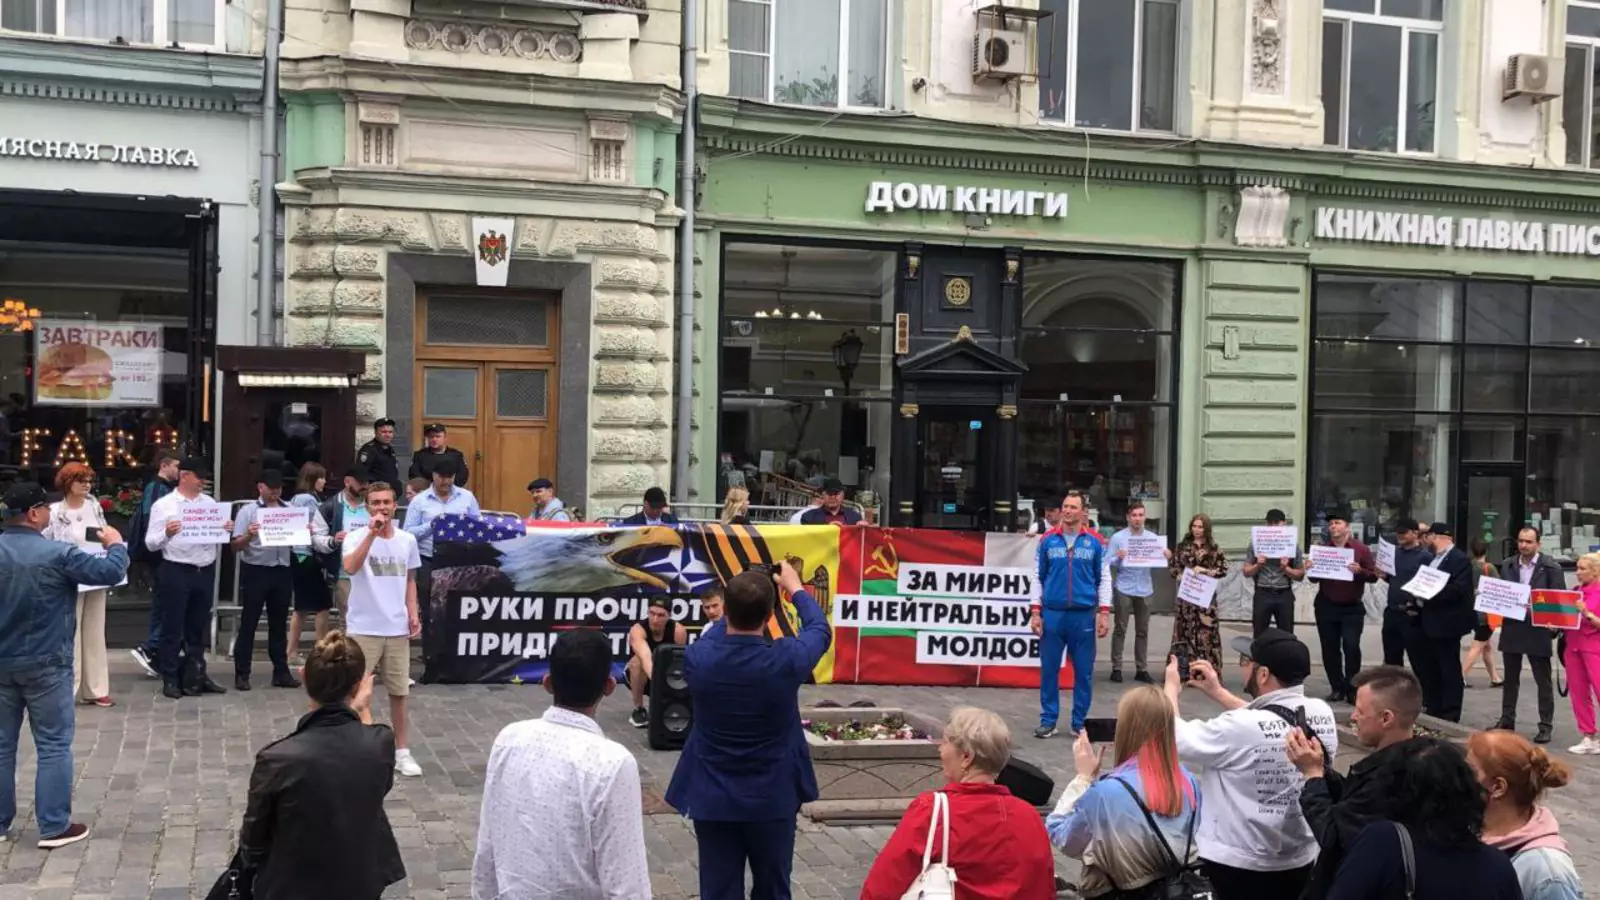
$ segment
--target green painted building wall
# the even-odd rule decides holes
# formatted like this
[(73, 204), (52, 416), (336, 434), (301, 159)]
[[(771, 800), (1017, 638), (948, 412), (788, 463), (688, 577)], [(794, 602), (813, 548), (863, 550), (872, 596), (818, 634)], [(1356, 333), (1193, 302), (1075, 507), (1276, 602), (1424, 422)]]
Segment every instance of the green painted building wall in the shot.
[(309, 168), (340, 166), (346, 163), (346, 107), (343, 97), (338, 92), (306, 92), (285, 94), (286, 116), (285, 122), (286, 156), (284, 171), (289, 174)]

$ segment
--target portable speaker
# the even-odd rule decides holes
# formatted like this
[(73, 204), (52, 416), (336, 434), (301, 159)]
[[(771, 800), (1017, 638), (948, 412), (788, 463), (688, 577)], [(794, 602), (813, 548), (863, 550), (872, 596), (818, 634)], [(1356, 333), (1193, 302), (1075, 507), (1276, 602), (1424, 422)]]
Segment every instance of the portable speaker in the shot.
[(693, 720), (692, 703), (685, 676), (686, 646), (677, 644), (662, 644), (655, 649), (653, 660), (653, 676), (650, 681), (648, 744), (654, 750), (682, 749)]
[(996, 783), (1009, 789), (1013, 795), (1036, 807), (1049, 807), (1054, 787), (1054, 780), (1037, 766), (1013, 756), (996, 779)]

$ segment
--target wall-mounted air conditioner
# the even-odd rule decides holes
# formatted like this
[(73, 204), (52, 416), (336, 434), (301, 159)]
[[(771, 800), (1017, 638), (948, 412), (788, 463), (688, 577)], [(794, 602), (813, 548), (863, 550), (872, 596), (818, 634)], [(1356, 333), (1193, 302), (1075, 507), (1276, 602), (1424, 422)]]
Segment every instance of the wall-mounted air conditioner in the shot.
[(1032, 66), (1028, 56), (1028, 40), (1024, 31), (998, 30), (980, 28), (974, 38), (972, 74), (974, 78), (1009, 79), (1032, 74)]
[(1554, 61), (1548, 56), (1532, 54), (1517, 54), (1509, 57), (1505, 69), (1502, 99), (1527, 98), (1536, 103), (1548, 101), (1560, 97), (1562, 87), (1559, 73), (1555, 71)]

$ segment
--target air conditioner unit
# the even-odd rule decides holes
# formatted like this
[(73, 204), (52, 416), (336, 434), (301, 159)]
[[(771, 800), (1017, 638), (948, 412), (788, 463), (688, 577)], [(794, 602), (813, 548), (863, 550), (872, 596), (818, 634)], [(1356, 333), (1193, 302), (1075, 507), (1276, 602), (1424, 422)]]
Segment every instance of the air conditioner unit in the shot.
[(1030, 74), (1030, 65), (1027, 56), (1026, 32), (981, 28), (974, 39), (972, 74), (974, 78), (1007, 79)]
[(1524, 96), (1535, 102), (1549, 101), (1561, 95), (1561, 81), (1553, 60), (1547, 56), (1531, 54), (1517, 54), (1509, 57), (1505, 69), (1503, 91), (1503, 101)]

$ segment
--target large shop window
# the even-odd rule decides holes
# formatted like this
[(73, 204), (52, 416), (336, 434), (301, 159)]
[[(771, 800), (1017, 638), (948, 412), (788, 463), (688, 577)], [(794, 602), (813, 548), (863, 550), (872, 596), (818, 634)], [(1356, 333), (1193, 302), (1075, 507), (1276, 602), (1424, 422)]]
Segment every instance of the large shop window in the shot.
[(888, 0), (729, 0), (730, 95), (751, 99), (804, 106), (878, 108), (886, 105), (889, 52)]
[(1325, 144), (1351, 149), (1388, 152), (1427, 153), (1435, 152), (1435, 124), (1439, 101), (1439, 76), (1445, 0), (1324, 0), (1322, 93), (1325, 116)]
[(1041, 55), (1050, 63), (1040, 79), (1040, 119), (1066, 122), (1077, 127), (1124, 131), (1174, 132), (1178, 80), (1180, 0), (1130, 0), (1110, 3), (1097, 0), (1041, 0), (1040, 9), (1053, 14), (1041, 22)]
[(1600, 71), (1600, 23), (1600, 3), (1595, 0), (1568, 0), (1564, 82), (1562, 90), (1562, 118), (1566, 141), (1566, 162), (1570, 165), (1594, 167), (1600, 162), (1600, 148), (1595, 139), (1596, 128), (1595, 113), (1596, 97), (1595, 84)]
[(1177, 267), (1164, 263), (1056, 257), (1028, 257), (1024, 262), (1024, 299), (1019, 354), (1029, 370), (1022, 380), (1018, 421), (1020, 453), (1019, 492), (1028, 499), (1058, 497), (1069, 487), (1085, 491), (1102, 527), (1120, 527), (1131, 499), (1143, 499), (1154, 528), (1168, 528), (1166, 505), (1172, 496), (1175, 372), (1175, 328), (1179, 287)]
[(168, 46), (175, 44), (190, 48), (222, 47), (225, 43), (224, 12), (227, 8), (226, 0), (59, 0), (0, 0), (0, 30), (47, 35), (56, 37), (143, 45)]
[(887, 494), (890, 481), (890, 438), (895, 415), (891, 401), (894, 383), (893, 326), (897, 252), (833, 246), (798, 246), (734, 241), (724, 247), (720, 331), (720, 487), (740, 483), (750, 489), (753, 503), (769, 505), (803, 504), (810, 490), (832, 476), (843, 481), (850, 496), (869, 508)]
[(1588, 550), (1600, 521), (1600, 441), (1595, 440), (1600, 411), (1600, 288), (1320, 273), (1316, 276), (1311, 439), (1311, 509), (1319, 519), (1335, 508), (1350, 508), (1369, 539), (1392, 529), (1398, 518), (1452, 522), (1467, 535), (1490, 537), (1498, 554), (1524, 521), (1544, 528), (1551, 556)]

